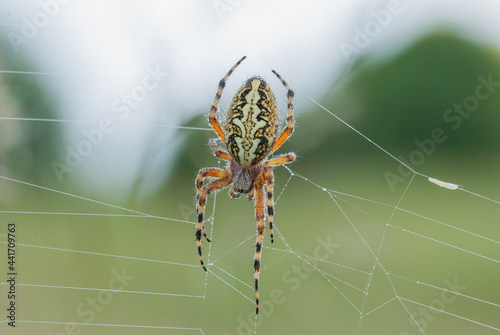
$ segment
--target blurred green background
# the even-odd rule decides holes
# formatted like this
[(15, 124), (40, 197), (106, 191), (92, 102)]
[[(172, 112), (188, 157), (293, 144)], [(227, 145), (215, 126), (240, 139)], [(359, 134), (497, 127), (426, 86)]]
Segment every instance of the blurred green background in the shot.
[[(276, 240), (272, 246), (266, 231), (261, 277), (261, 297), (263, 304), (257, 334), (419, 334), (415, 321), (426, 334), (492, 334), (500, 332), (499, 252), (500, 248), (499, 204), (469, 193), (438, 188), (419, 175), (413, 178), (399, 174), (399, 163), (316, 104), (298, 112), (295, 133), (277, 153), (296, 152), (298, 159), (286, 168), (275, 168)], [(254, 332), (252, 273), (255, 227), (253, 204), (243, 199), (233, 201), (224, 190), (207, 200), (207, 230), (214, 242), (202, 244), (210, 272), (204, 273), (198, 263), (194, 239), (195, 203), (194, 179), (200, 167), (223, 166), (210, 152), (207, 145), (214, 132), (174, 129), (180, 146), (168, 177), (155, 194), (140, 195), (141, 175), (129, 194), (114, 195), (113, 190), (90, 192), (82, 190), (73, 175), (59, 184), (51, 164), (65, 155), (65, 123), (5, 120), (0, 121), (1, 233), (5, 235), (7, 222), (16, 222), (18, 241), (18, 327), (14, 330), (0, 322), (3, 334), (245, 334)], [(480, 90), (489, 97), (480, 100), (467, 117), (447, 111), (456, 104), (473, 103), (479, 85), (484, 85), (479, 76), (500, 84), (500, 51), (467, 39), (453, 31), (435, 30), (390, 57), (372, 58), (369, 54), (355, 61), (339, 83), (331, 80), (332, 89), (317, 102), (399, 159), (407, 162), (420, 173), (462, 185), (466, 189), (497, 201), (499, 188), (500, 85)], [(3, 117), (58, 119), (55, 103), (37, 76), (2, 71), (0, 99)], [(1, 69), (36, 71), (36, 64), (12, 57), (4, 46), (0, 59)], [(129, 275), (121, 282), (128, 293), (106, 291), (117, 272)], [(199, 115), (181, 126), (207, 128), (206, 115)], [(442, 128), (443, 143), (428, 144), (434, 130)], [(1, 246), (1, 279), (5, 279), (6, 244)], [(308, 98), (296, 91), (297, 106), (305, 106)], [(6, 307), (6, 285), (2, 286), (0, 302)], [(430, 154), (425, 153), (415, 142), (427, 143)], [(142, 325), (148, 328), (104, 326), (100, 325)], [(103, 170), (94, 173), (108, 173), (104, 159)], [(274, 90), (277, 96), (284, 94), (279, 87)], [(458, 291), (459, 296), (441, 289)], [(440, 313), (428, 306), (446, 311)]]

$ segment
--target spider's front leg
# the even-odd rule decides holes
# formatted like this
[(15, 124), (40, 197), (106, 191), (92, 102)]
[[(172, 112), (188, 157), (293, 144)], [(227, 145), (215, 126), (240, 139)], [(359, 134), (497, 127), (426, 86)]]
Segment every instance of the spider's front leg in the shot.
[(271, 242), (272, 243), (274, 242), (273, 225), (274, 206), (273, 195), (273, 185), (274, 177), (272, 168), (273, 167), (268, 165), (264, 167), (264, 169), (263, 173), (266, 181), (267, 195), (267, 201), (268, 217), (270, 234)]
[[(228, 170), (224, 170), (217, 168), (205, 168), (200, 171), (196, 179), (197, 199), (196, 205), (197, 215), (197, 223), (195, 236), (201, 265), (206, 272), (207, 270), (203, 261), (201, 246), (201, 235), (203, 234), (209, 243), (211, 241), (206, 234), (203, 222), (203, 218), (206, 200), (206, 197), (211, 193), (226, 187), (232, 183), (232, 178)], [(208, 177), (214, 177), (219, 178), (203, 186), (203, 180)]]
[(259, 308), (259, 292), (258, 287), (260, 268), (261, 255), (263, 238), (264, 238), (264, 220), (265, 216), (264, 209), (264, 199), (263, 178), (259, 178), (254, 184), (255, 191), (256, 195), (255, 200), (255, 212), (257, 223), (257, 234), (256, 249), (254, 263), (254, 277), (255, 283), (256, 305), (256, 314), (258, 314)]
[(276, 166), (286, 164), (291, 162), (297, 157), (293, 152), (288, 154), (279, 156), (271, 159), (265, 163), (264, 170), (264, 175), (267, 187), (267, 200), (268, 216), (270, 233), (271, 239), (271, 243), (274, 243), (273, 226), (274, 207), (273, 194), (273, 186), (274, 180), (273, 167)]

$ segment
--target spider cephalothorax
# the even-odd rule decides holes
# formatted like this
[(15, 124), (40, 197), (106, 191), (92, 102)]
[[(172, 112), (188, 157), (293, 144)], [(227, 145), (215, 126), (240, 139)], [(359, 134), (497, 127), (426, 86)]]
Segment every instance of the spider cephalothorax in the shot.
[[(273, 243), (273, 172), (272, 167), (288, 163), (294, 160), (296, 156), (292, 153), (268, 159), (269, 155), (280, 147), (292, 133), (294, 125), (293, 108), (293, 101), (294, 93), (280, 75), (272, 71), (280, 80), (287, 90), (287, 125), (278, 137), (278, 112), (274, 96), (268, 84), (260, 77), (249, 78), (242, 86), (234, 97), (228, 112), (225, 127), (223, 131), (216, 117), (216, 113), (223, 89), (228, 78), (235, 69), (246, 57), (242, 57), (229, 71), (222, 79), (219, 84), (214, 103), (210, 109), (209, 122), (225, 146), (226, 151), (219, 148), (217, 144), (218, 138), (210, 141), (211, 149), (217, 157), (229, 161), (228, 167), (224, 170), (217, 168), (207, 168), (201, 169), (196, 179), (197, 199), (196, 205), (198, 221), (196, 229), (196, 239), (200, 261), (203, 268), (207, 270), (203, 262), (201, 246), (201, 234), (209, 241), (202, 222), (206, 199), (209, 194), (232, 184), (229, 195), (234, 198), (238, 197), (242, 194), (248, 194), (248, 199), (252, 200), (255, 192), (255, 213), (257, 221), (257, 238), (254, 265), (254, 274), (256, 298), (256, 313), (258, 313), (259, 303), (258, 282), (264, 227), (265, 212), (264, 199), (264, 186), (266, 184), (268, 217), (271, 239)], [(204, 185), (203, 180), (208, 177), (217, 178)]]
[(229, 170), (233, 179), (233, 184), (232, 188), (234, 192), (244, 194), (249, 193), (253, 187), (253, 183), (262, 175), (263, 168), (263, 164), (259, 164), (255, 166), (248, 168), (243, 167), (236, 162), (235, 160), (231, 160), (229, 166)]

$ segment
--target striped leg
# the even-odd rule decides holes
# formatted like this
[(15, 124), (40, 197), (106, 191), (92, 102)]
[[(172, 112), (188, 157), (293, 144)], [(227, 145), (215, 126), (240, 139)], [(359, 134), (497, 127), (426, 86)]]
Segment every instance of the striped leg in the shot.
[(260, 268), (262, 244), (264, 236), (264, 196), (263, 183), (262, 179), (258, 179), (254, 184), (256, 196), (255, 199), (255, 213), (257, 221), (257, 236), (255, 257), (254, 264), (255, 293), (256, 295), (256, 314), (258, 314), (259, 308), (259, 294), (258, 285)]
[(224, 133), (216, 117), (216, 114), (223, 89), (224, 89), (226, 82), (228, 78), (236, 68), (247, 56), (244, 56), (232, 67), (224, 77), (220, 80), (215, 99), (213, 104), (210, 109), (209, 116), (209, 122), (222, 141), (224, 142)]
[(287, 90), (287, 125), (279, 137), (274, 144), (272, 150), (273, 151), (277, 150), (287, 139), (292, 133), (294, 128), (293, 104), (294, 92), (290, 87), (285, 81), (276, 71), (272, 70), (272, 71), (280, 80), (283, 84)]
[(197, 192), (197, 199), (198, 199), (202, 190), (204, 177), (205, 178), (210, 177), (223, 178), (227, 177), (229, 175), (229, 171), (218, 168), (204, 168), (199, 171), (199, 172), (196, 179), (195, 184)]
[(268, 216), (269, 224), (271, 239), (271, 243), (274, 243), (273, 224), (274, 209), (273, 192), (273, 182), (274, 176), (272, 168), (274, 166), (276, 166), (289, 163), (297, 157), (293, 152), (288, 154), (282, 155), (269, 160), (265, 163), (264, 170), (264, 175), (267, 187), (267, 200)]
[[(202, 190), (202, 186), (204, 178), (211, 177), (224, 178), (227, 174), (227, 172), (221, 169), (217, 168), (207, 168), (200, 170), (195, 183), (197, 191), (197, 203), (196, 208), (198, 212), (199, 206), (199, 197)], [(202, 223), (202, 231), (203, 235), (209, 243), (211, 241), (206, 234), (204, 225)]]
[[(226, 171), (216, 168), (201, 169), (196, 180), (197, 196), (197, 201), (196, 205), (197, 213), (197, 223), (195, 236), (201, 265), (206, 272), (207, 270), (202, 259), (201, 240), (202, 232), (209, 243), (211, 241), (206, 234), (203, 222), (203, 218), (206, 200), (206, 197), (211, 193), (226, 187), (232, 183), (232, 178), (228, 171)], [(209, 183), (202, 187), (203, 179), (206, 177), (216, 177), (220, 178)]]
[(274, 202), (273, 201), (273, 173), (272, 166), (268, 166), (270, 165), (264, 167), (264, 173), (267, 189), (267, 201), (268, 217), (270, 233), (271, 243), (275, 242), (274, 241), (273, 228)]

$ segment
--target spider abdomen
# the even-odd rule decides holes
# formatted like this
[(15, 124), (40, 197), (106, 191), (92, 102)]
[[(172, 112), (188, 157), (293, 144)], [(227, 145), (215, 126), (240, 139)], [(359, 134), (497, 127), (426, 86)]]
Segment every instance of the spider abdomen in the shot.
[(274, 96), (268, 84), (262, 79), (258, 77), (252, 77), (246, 81), (234, 97), (227, 116), (227, 121), (225, 127), (225, 139), (227, 150), (234, 160), (241, 166), (245, 168), (249, 168), (258, 164), (266, 158), (271, 151), (277, 134), (277, 110)]

